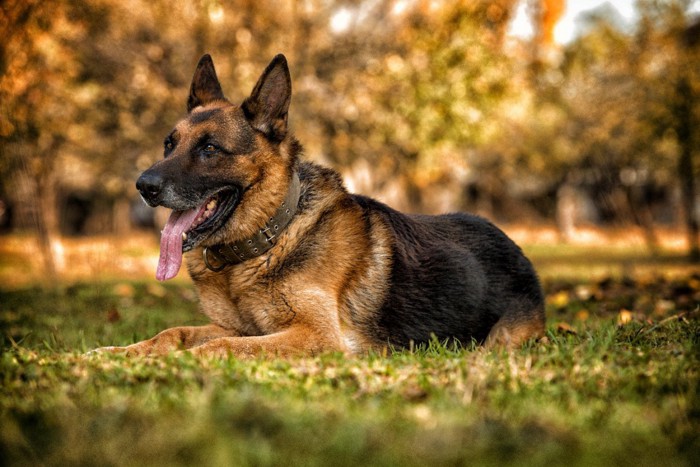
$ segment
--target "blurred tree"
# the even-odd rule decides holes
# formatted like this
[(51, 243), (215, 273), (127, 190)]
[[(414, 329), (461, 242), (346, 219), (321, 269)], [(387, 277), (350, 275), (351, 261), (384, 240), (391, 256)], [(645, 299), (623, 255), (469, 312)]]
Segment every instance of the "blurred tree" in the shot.
[(614, 15), (604, 9), (592, 14), (585, 34), (564, 48), (561, 63), (542, 61), (536, 66), (529, 85), (517, 96), (520, 110), (503, 116), (501, 130), (508, 145), (496, 145), (494, 151), (503, 155), (522, 174), (529, 174), (543, 185), (567, 195), (575, 187), (588, 187), (603, 221), (631, 221), (642, 227), (650, 248), (656, 248), (653, 206), (660, 193), (682, 186), (691, 255), (695, 255), (697, 236), (694, 184), (699, 166), (692, 159), (697, 151), (697, 89), (699, 85), (697, 47), (689, 44), (695, 27), (689, 27), (687, 12), (690, 1), (649, 2), (640, 2), (641, 20), (633, 34), (614, 22)]
[(0, 7), (0, 196), (14, 196), (35, 217), (45, 253), (50, 251), (57, 235), (60, 193), (77, 191), (100, 197), (106, 208), (105, 230), (125, 232), (137, 174), (162, 156), (161, 139), (183, 113), (192, 70), (201, 53), (212, 53), (227, 96), (237, 103), (251, 90), (261, 70), (275, 53), (285, 53), (290, 60), (294, 87), (291, 123), (311, 157), (369, 175), (362, 189), (374, 192), (406, 191), (411, 195), (402, 208), (444, 210), (428, 198), (449, 191), (451, 210), (462, 200), (491, 211), (511, 200), (518, 207), (510, 212), (553, 215), (556, 191), (577, 185), (591, 188), (603, 219), (629, 218), (643, 226), (652, 245), (654, 237), (650, 188), (682, 187), (689, 237), (697, 239), (697, 219), (693, 217), (696, 179), (698, 66), (697, 33), (687, 23), (688, 0), (641, 1), (643, 21), (633, 35), (600, 16), (593, 18), (586, 34), (564, 48), (560, 64), (539, 49), (550, 47), (551, 30), (563, 3), (559, 0), (529, 0), (539, 31), (532, 43), (515, 46), (504, 35), (518, 0), (435, 1), (265, 0), (193, 0), (172, 3), (161, 0), (52, 0), (48, 2), (7, 0)]
[(698, 238), (694, 186), (699, 166), (691, 160), (697, 150), (695, 144), (699, 127), (695, 122), (698, 108), (694, 90), (700, 85), (697, 50), (689, 44), (688, 38), (694, 28), (689, 28), (686, 12), (690, 2), (684, 1), (656, 2), (640, 2), (642, 18), (635, 35), (621, 32), (602, 18), (595, 18), (597, 26), (570, 48), (564, 67), (567, 79), (562, 91), (566, 94), (568, 116), (574, 127), (567, 137), (576, 142), (575, 152), (582, 163), (595, 171), (603, 202), (609, 203), (613, 210), (611, 214), (622, 218), (619, 205), (625, 203), (635, 222), (644, 227), (650, 244), (654, 243), (652, 218), (648, 201), (640, 191), (653, 186), (677, 186), (678, 179), (683, 194), (686, 223), (688, 227), (690, 255), (696, 259), (698, 254)]
[(650, 177), (663, 176), (664, 154), (656, 152), (656, 140), (653, 129), (647, 117), (649, 98), (653, 91), (640, 74), (646, 50), (635, 38), (618, 30), (601, 16), (593, 19), (597, 24), (590, 34), (580, 40), (569, 49), (563, 68), (566, 78), (562, 90), (565, 94), (565, 104), (568, 111), (567, 137), (573, 142), (577, 161), (574, 167), (590, 177), (590, 181), (595, 188), (595, 197), (605, 219), (625, 219), (628, 214), (644, 228), (650, 247), (655, 248), (656, 242), (649, 216), (638, 214), (639, 208), (647, 210), (649, 206), (640, 206), (630, 201), (632, 188), (649, 182)]
[(669, 165), (676, 170), (669, 170), (669, 178), (678, 181), (684, 222), (686, 229), (690, 260), (700, 261), (699, 226), (700, 209), (696, 184), (700, 170), (698, 158), (698, 143), (700, 135), (700, 103), (697, 97), (700, 90), (700, 17), (690, 17), (686, 12), (693, 2), (689, 0), (680, 0), (665, 2), (654, 0), (647, 0), (640, 3), (644, 16), (641, 24), (639, 36), (648, 49), (644, 77), (652, 91), (648, 100), (650, 107), (647, 116), (656, 136), (657, 146), (666, 143)]
[[(0, 125), (3, 150), (0, 154), (3, 182), (10, 185), (10, 191), (20, 194), (23, 210), (32, 216), (38, 231), (48, 276), (55, 272), (55, 252), (61, 250), (58, 240), (59, 218), (59, 192), (63, 189), (98, 192), (121, 212), (123, 220), (112, 222), (111, 230), (122, 231), (129, 226), (126, 193), (138, 165), (143, 151), (161, 146), (151, 132), (160, 135), (166, 130), (162, 118), (173, 112), (173, 106), (169, 103), (173, 90), (186, 85), (181, 66), (170, 66), (169, 62), (177, 62), (176, 44), (179, 37), (173, 22), (170, 29), (155, 27), (158, 20), (151, 13), (160, 6), (144, 2), (119, 3), (107, 1), (81, 2), (56, 0), (36, 3), (22, 9), (13, 4), (7, 6), (15, 21), (3, 32), (2, 75), (0, 82)], [(127, 8), (137, 8), (141, 14), (133, 17)], [(173, 17), (179, 11), (170, 8)]]
[(325, 140), (324, 155), (339, 166), (371, 165), (376, 184), (369, 188), (376, 193), (400, 177), (413, 195), (407, 209), (426, 209), (418, 190), (456, 176), (462, 181), (467, 176), (469, 148), (476, 148), (494, 136), (494, 122), (491, 118), (509, 90), (512, 76), (509, 61), (501, 52), (504, 31), (516, 1), (463, 1), (444, 3), (423, 1), (412, 3), (404, 9), (395, 9), (395, 2), (378, 2), (374, 8), (363, 11), (350, 10), (350, 15), (362, 16), (362, 21), (343, 31), (318, 52), (313, 80), (315, 94), (307, 104), (305, 124), (316, 121)]
[[(58, 227), (58, 221), (55, 203), (57, 177), (56, 172), (58, 153), (67, 142), (65, 119), (69, 121), (75, 118), (74, 106), (62, 104), (73, 101), (71, 81), (76, 75), (72, 66), (75, 59), (74, 51), (71, 46), (83, 38), (84, 30), (80, 25), (70, 20), (66, 14), (67, 2), (58, 2), (52, 5), (40, 4), (19, 5), (13, 2), (8, 4), (6, 11), (15, 21), (1, 33), (4, 39), (2, 57), (3, 74), (0, 80), (0, 100), (2, 104), (0, 127), (3, 140), (2, 160), (3, 178), (4, 183), (11, 183), (13, 175), (18, 167), (27, 175), (31, 184), (26, 202), (30, 204), (35, 201), (36, 224), (45, 261), (47, 276), (55, 276), (56, 268), (51, 252), (55, 250)], [(53, 15), (57, 15), (63, 21), (55, 21)], [(10, 189), (22, 189), (15, 186)]]
[(698, 172), (697, 165), (698, 135), (700, 126), (700, 119), (698, 113), (698, 95), (700, 91), (700, 73), (697, 66), (700, 61), (700, 20), (681, 33), (681, 58), (675, 84), (676, 97), (673, 108), (675, 120), (675, 130), (680, 147), (678, 170), (681, 181), (682, 193), (691, 259), (695, 261), (700, 261), (700, 232), (698, 216), (698, 194), (696, 181)]

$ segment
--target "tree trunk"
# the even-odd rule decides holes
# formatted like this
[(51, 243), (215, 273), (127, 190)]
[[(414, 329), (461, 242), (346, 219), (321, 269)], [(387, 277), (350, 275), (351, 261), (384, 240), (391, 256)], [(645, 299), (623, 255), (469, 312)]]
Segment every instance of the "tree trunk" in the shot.
[(687, 76), (681, 76), (676, 87), (676, 97), (677, 101), (676, 114), (677, 126), (676, 130), (680, 147), (680, 155), (678, 169), (681, 186), (682, 199), (689, 250), (689, 258), (693, 261), (700, 261), (700, 249), (699, 236), (700, 230), (696, 213), (696, 190), (693, 159), (693, 128), (692, 115), (694, 96)]
[(49, 282), (55, 282), (58, 274), (64, 267), (63, 249), (60, 238), (58, 208), (56, 201), (56, 178), (50, 170), (37, 175), (35, 179), (35, 188), (38, 212), (36, 219), (36, 225), (40, 252), (42, 256), (44, 268), (44, 277)]
[(649, 205), (645, 203), (643, 197), (636, 193), (634, 187), (626, 187), (626, 192), (629, 211), (635, 224), (641, 228), (644, 236), (645, 242), (652, 256), (658, 256), (659, 252), (659, 242), (654, 227), (653, 217), (651, 209)]

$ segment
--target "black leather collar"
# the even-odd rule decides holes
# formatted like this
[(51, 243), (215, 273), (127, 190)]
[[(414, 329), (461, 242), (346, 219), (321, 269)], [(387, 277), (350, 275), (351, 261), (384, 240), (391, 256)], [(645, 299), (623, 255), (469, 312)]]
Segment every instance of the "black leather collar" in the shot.
[(206, 267), (212, 271), (219, 272), (229, 265), (238, 264), (252, 258), (260, 256), (272, 248), (276, 243), (278, 237), (289, 224), (296, 213), (300, 196), (300, 182), (298, 174), (294, 171), (287, 195), (283, 203), (265, 225), (254, 235), (246, 239), (229, 244), (220, 244), (203, 248), (203, 257)]

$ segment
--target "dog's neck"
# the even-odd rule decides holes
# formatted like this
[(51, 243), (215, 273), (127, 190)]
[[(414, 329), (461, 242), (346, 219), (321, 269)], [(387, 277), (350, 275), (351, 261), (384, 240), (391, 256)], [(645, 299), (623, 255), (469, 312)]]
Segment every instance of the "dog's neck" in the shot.
[(228, 244), (219, 244), (203, 249), (203, 257), (206, 267), (212, 271), (217, 272), (230, 265), (237, 264), (262, 255), (271, 249), (276, 243), (278, 237), (289, 224), (297, 211), (301, 190), (301, 186), (298, 174), (295, 170), (292, 175), (292, 179), (285, 199), (275, 213), (257, 233), (245, 239)]

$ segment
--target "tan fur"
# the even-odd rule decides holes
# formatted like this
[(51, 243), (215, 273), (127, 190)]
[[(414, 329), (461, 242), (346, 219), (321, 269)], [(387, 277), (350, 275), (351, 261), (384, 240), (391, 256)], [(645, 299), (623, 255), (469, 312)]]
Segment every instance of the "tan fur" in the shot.
[(487, 349), (494, 348), (500, 348), (511, 349), (519, 347), (530, 340), (544, 336), (545, 328), (544, 320), (532, 319), (527, 320), (521, 319), (511, 319), (506, 315), (497, 322), (491, 330), (484, 344)]

